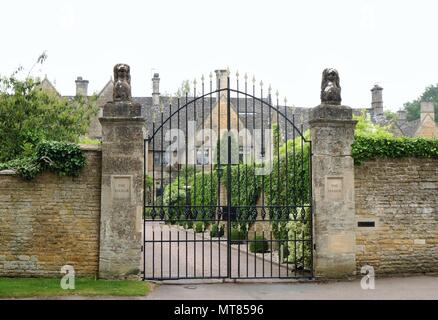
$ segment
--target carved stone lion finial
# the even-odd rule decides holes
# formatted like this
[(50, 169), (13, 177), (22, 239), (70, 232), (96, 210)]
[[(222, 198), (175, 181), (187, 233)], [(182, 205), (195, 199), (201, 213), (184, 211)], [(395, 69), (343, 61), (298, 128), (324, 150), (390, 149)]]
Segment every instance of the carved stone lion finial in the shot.
[(114, 75), (114, 80), (113, 101), (131, 101), (131, 84), (130, 69), (129, 65), (125, 64), (116, 64), (113, 69)]
[(322, 77), (321, 90), (321, 103), (324, 104), (341, 105), (341, 93), (340, 80), (339, 76), (338, 71), (332, 68), (328, 68), (323, 71)]

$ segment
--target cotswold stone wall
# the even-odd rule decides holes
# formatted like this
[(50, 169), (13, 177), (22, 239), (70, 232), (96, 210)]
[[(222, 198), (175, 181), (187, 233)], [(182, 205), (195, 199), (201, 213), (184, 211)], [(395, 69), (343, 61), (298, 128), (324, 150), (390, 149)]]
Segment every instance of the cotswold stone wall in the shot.
[(73, 265), (77, 275), (96, 275), (98, 270), (99, 235), (101, 192), (101, 152), (97, 146), (82, 147), (86, 154), (87, 164), (78, 177), (60, 177), (53, 173), (46, 172), (29, 182), (16, 175), (4, 171), (0, 173), (0, 276), (59, 276), (61, 267), (67, 264)]
[(438, 159), (402, 158), (400, 159), (383, 159), (367, 161), (360, 165), (355, 165), (355, 194), (357, 223), (356, 228), (356, 264), (359, 272), (362, 265), (369, 264), (375, 268), (376, 274), (393, 273), (438, 272)]

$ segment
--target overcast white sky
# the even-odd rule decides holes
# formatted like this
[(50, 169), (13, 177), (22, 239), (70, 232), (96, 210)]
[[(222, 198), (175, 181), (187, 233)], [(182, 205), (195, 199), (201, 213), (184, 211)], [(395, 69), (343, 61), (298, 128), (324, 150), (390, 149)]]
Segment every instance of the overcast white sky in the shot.
[(111, 77), (113, 64), (120, 62), (128, 63), (131, 67), (133, 96), (151, 95), (151, 72), (160, 72), (162, 92), (175, 92), (183, 79), (193, 79), (216, 69), (229, 67), (233, 74), (238, 70), (255, 76), (279, 91), (281, 96), (287, 96), (289, 104), (311, 108), (319, 103), (321, 71), (326, 67), (335, 67), (340, 71), (343, 103), (355, 107), (368, 107), (370, 103), (370, 89), (375, 82), (384, 87), (384, 106), (395, 111), (406, 101), (416, 98), (427, 85), (438, 83), (438, 0), (396, 1), (337, 1), (287, 1), (189, 0), (181, 1), (157, 0), (151, 1), (117, 0), (94, 1), (73, 0), (53, 1), (45, 0), (33, 1), (15, 0), (1, 2), (0, 15), (3, 30), (0, 51), (0, 74), (9, 75), (19, 64), (29, 69), (42, 51), (47, 50), (48, 59), (41, 70), (35, 70), (37, 76), (47, 74), (62, 94), (69, 95), (75, 92), (74, 78), (81, 76), (90, 81), (89, 91), (99, 91)]

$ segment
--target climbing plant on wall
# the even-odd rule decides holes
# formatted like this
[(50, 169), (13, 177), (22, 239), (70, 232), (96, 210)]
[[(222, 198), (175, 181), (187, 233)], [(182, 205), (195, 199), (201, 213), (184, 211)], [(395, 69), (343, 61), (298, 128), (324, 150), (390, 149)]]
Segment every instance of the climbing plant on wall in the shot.
[(25, 179), (31, 180), (44, 171), (50, 171), (58, 173), (61, 176), (77, 176), (86, 163), (85, 155), (78, 145), (72, 143), (53, 141), (42, 141), (35, 147), (35, 153), (31, 156), (18, 159), (3, 163), (0, 164), (0, 170), (8, 169), (12, 169)]

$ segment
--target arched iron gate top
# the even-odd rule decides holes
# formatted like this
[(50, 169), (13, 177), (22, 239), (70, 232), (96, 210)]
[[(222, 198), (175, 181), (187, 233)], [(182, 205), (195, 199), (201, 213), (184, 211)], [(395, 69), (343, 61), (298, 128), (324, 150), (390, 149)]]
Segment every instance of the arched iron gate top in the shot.
[[(165, 124), (169, 121), (177, 114), (182, 111), (190, 105), (195, 103), (200, 100), (204, 99), (218, 93), (222, 92), (226, 92), (240, 94), (255, 100), (259, 102), (264, 106), (268, 107), (287, 121), (299, 135), (303, 138), (305, 142), (309, 142), (311, 140), (306, 139), (303, 132), (301, 131), (289, 117), (289, 116), (278, 109), (279, 105), (277, 102), (277, 106), (274, 106), (270, 103), (252, 94), (242, 91), (234, 89), (228, 88), (223, 88), (221, 89), (217, 89), (213, 91), (206, 93), (196, 97), (190, 97), (193, 99), (189, 100), (187, 99), (190, 98), (186, 95), (184, 104), (180, 106), (180, 97), (176, 98), (178, 103), (178, 108), (174, 111), (166, 118), (163, 121), (157, 128), (154, 128), (153, 134), (148, 136), (148, 140), (152, 140), (157, 133), (163, 128)], [(287, 110), (287, 106), (285, 106), (285, 110)]]
[[(282, 112), (279, 103), (272, 105), (270, 91), (267, 98), (262, 97), (264, 88), (260, 87), (260, 97), (256, 97), (254, 80), (252, 86), (252, 93), (248, 93), (248, 84), (245, 77), (244, 91), (239, 89), (239, 79), (235, 90), (230, 87), (230, 78), (228, 74), (226, 87), (213, 90), (211, 78), (209, 82), (209, 92), (205, 94), (205, 84), (202, 80), (202, 93), (197, 97), (195, 86), (193, 97), (189, 97), (188, 91), (183, 98), (177, 98), (175, 111), (171, 101), (165, 117), (163, 107), (161, 107), (159, 124), (154, 120), (151, 133), (145, 141), (145, 175), (153, 182), (148, 186), (145, 182), (144, 265), (144, 279), (164, 280), (210, 278), (308, 278), (313, 276), (312, 200), (311, 179), (311, 141), (305, 138), (303, 122), (300, 127), (295, 124), (295, 115), (288, 116), (286, 103)], [(269, 163), (272, 167), (269, 173), (258, 176), (256, 172), (259, 164), (251, 156), (257, 154), (253, 143), (249, 152), (251, 163), (241, 162), (239, 137), (237, 143), (239, 150), (237, 162), (232, 161), (233, 138), (229, 135), (218, 139), (216, 148), (210, 140), (209, 148), (195, 146), (195, 163), (188, 163), (188, 116), (190, 107), (195, 120), (197, 111), (202, 111), (202, 127), (213, 128), (213, 109), (217, 106), (216, 128), (229, 131), (233, 128), (231, 100), (235, 101), (237, 109), (237, 131), (247, 129), (261, 129), (261, 155), (265, 155), (263, 133), (266, 119), (271, 130), (273, 123), (272, 113), (277, 116), (276, 121), (279, 130), (275, 141), (270, 141), (270, 149), (274, 147), (276, 154), (269, 153)], [(174, 129), (186, 129), (183, 161), (165, 163), (165, 145), (172, 143), (163, 139), (165, 127)], [(282, 153), (280, 153), (280, 126), (283, 121), (285, 132)], [(226, 152), (227, 159), (214, 162), (213, 150), (218, 155)], [(256, 102), (261, 114), (256, 122)], [(147, 161), (152, 152), (152, 164)], [(221, 112), (222, 107), (226, 108), (226, 114)], [(176, 128), (172, 121), (177, 118)], [(202, 161), (198, 162), (198, 151)], [(255, 135), (250, 138), (255, 142)]]

